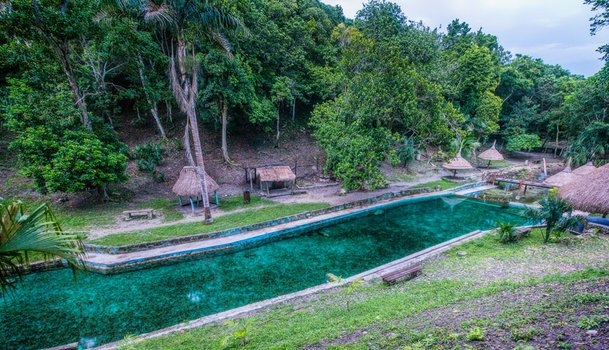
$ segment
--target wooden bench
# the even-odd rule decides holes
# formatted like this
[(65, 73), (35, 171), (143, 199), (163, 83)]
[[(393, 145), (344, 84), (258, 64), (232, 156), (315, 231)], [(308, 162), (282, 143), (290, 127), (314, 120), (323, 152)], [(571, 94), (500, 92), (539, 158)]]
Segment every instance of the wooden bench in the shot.
[(416, 265), (411, 265), (400, 268), (397, 269), (382, 275), (381, 276), (382, 280), (386, 283), (390, 284), (402, 280), (406, 280), (411, 279), (419, 275), (423, 267), (419, 264), (414, 264)]
[(131, 220), (136, 217), (147, 217), (145, 218), (150, 219), (154, 218), (154, 210), (149, 208), (145, 209), (131, 210), (123, 211), (123, 214), (124, 220)]

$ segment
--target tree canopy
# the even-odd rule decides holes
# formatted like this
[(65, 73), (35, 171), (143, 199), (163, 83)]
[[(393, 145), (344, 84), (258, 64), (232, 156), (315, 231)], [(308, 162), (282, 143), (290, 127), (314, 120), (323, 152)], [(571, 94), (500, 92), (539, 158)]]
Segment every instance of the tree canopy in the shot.
[[(540, 59), (508, 52), (500, 45), (500, 39), (455, 18), (443, 31), (409, 19), (397, 4), (384, 0), (369, 0), (352, 20), (344, 17), (341, 8), (313, 0), (78, 1), (14, 0), (0, 5), (0, 122), (11, 134), (11, 148), (18, 156), (22, 173), (34, 179), (37, 190), (77, 192), (95, 188), (102, 193), (110, 186), (125, 180), (129, 140), (120, 134), (121, 127), (135, 119), (164, 138), (172, 130), (189, 130), (197, 165), (203, 165), (203, 151), (197, 144), (199, 128), (221, 130), (219, 147), (230, 165), (229, 143), (234, 131), (254, 129), (280, 147), (286, 125), (309, 127), (326, 156), (325, 171), (342, 181), (347, 189), (374, 189), (387, 183), (380, 170), (380, 163), (404, 164), (427, 150), (451, 157), (466, 143), (473, 144), (499, 138), (513, 150), (532, 149), (551, 141), (567, 141), (569, 154), (579, 162), (591, 159), (604, 163), (609, 157), (607, 135), (608, 84), (607, 66), (590, 78), (574, 75), (560, 66), (546, 64)], [(609, 23), (607, 0), (584, 0), (592, 8), (591, 33), (595, 34)]]

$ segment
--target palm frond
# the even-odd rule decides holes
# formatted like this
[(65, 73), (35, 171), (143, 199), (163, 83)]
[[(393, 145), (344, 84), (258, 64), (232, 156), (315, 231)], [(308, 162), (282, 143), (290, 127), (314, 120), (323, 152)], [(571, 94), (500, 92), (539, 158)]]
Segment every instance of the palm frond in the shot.
[(82, 260), (85, 254), (81, 235), (63, 232), (52, 212), (46, 204), (40, 206), (27, 215), (23, 214), (22, 204), (18, 202), (5, 206), (0, 204), (0, 286), (2, 293), (12, 285), (13, 276), (21, 277), (22, 267), (30, 263), (28, 252), (41, 252), (46, 260), (51, 257), (59, 257), (66, 260), (71, 268), (84, 268), (85, 266)]
[(165, 3), (158, 5), (151, 1), (147, 1), (141, 5), (141, 9), (144, 19), (147, 22), (153, 23), (157, 25), (161, 28), (168, 28), (174, 26), (176, 18), (173, 8)]

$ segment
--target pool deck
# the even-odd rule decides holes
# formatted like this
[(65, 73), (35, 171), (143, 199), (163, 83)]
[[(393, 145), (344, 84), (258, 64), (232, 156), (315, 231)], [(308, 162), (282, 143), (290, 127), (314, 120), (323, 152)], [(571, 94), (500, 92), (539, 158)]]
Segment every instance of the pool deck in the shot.
[[(256, 244), (260, 245), (262, 240), (281, 235), (288, 230), (319, 224), (339, 219), (364, 210), (373, 210), (384, 207), (391, 203), (416, 199), (438, 197), (454, 193), (454, 190), (443, 191), (382, 200), (371, 205), (355, 207), (325, 214), (279, 224), (273, 226), (231, 235), (183, 243), (118, 254), (111, 254), (94, 251), (87, 252), (87, 256), (84, 260), (89, 269), (101, 273), (117, 273), (157, 265), (162, 265), (194, 258), (203, 255), (227, 253), (245, 249)], [(478, 192), (486, 188), (478, 185), (469, 191)], [(244, 245), (243, 242), (248, 242), (251, 246)]]
[(85, 261), (90, 268), (103, 270), (111, 268), (115, 266), (146, 262), (170, 258), (181, 258), (194, 255), (203, 251), (221, 247), (226, 247), (238, 242), (244, 241), (292, 228), (314, 223), (356, 212), (363, 208), (353, 208), (341, 211), (277, 225), (271, 227), (228, 236), (162, 247), (139, 251), (119, 254), (108, 254), (92, 252), (88, 252)]

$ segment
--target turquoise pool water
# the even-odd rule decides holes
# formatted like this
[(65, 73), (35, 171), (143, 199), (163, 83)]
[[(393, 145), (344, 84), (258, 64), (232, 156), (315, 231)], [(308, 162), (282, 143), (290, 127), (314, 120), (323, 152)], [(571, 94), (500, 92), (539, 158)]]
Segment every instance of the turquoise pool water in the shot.
[(121, 339), (130, 334), (140, 334), (254, 302), (297, 291), (326, 282), (326, 273), (348, 277), (475, 230), (495, 227), (494, 221), (507, 221), (522, 225), (525, 221), (519, 214), (520, 210), (455, 198), (438, 198), (372, 211), (348, 221), (237, 253), (114, 275), (106, 275), (77, 273), (76, 281), (69, 269), (33, 274), (25, 277), (21, 286), (0, 304), (0, 347), (4, 349), (33, 349), (77, 342), (99, 345)]

